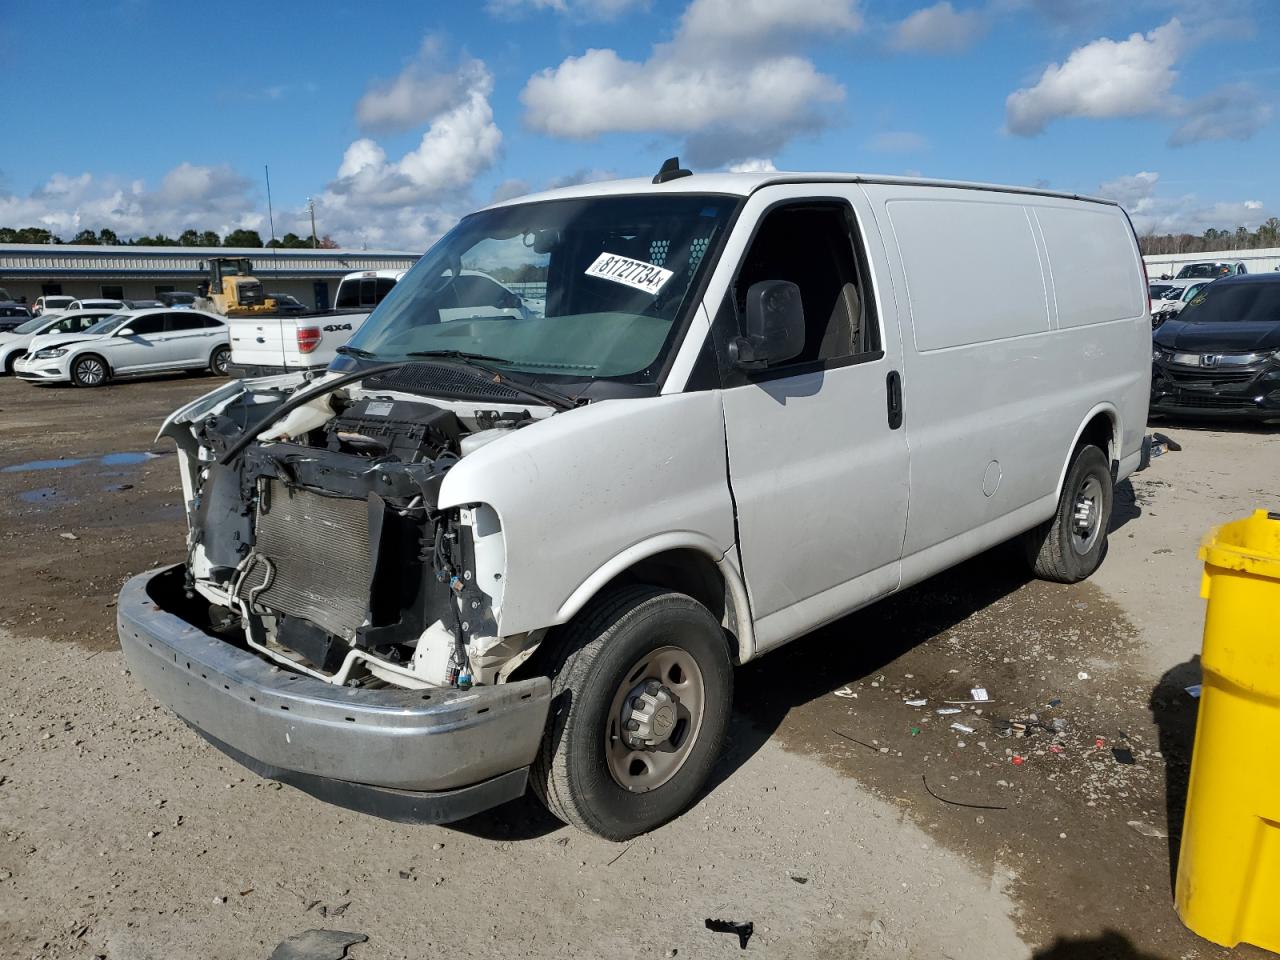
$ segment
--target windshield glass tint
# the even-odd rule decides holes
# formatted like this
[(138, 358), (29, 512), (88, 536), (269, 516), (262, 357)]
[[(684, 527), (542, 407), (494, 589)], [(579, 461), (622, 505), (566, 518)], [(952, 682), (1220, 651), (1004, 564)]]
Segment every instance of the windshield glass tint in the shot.
[(1219, 265), (1213, 264), (1196, 264), (1184, 267), (1180, 270), (1175, 279), (1182, 279), (1202, 277), (1208, 277), (1217, 275)]
[(739, 200), (720, 196), (675, 195), (572, 199), (502, 207), (469, 216), (430, 250), (392, 290), (351, 342), (351, 346), (387, 359), (400, 359), (420, 351), (451, 350), (503, 358), (509, 371), (572, 379), (615, 378), (652, 383), (686, 312)]
[(130, 318), (128, 314), (116, 314), (102, 319), (84, 331), (87, 334), (105, 334), (110, 333), (119, 327)]
[(1171, 285), (1153, 285), (1149, 287), (1150, 297), (1154, 300), (1164, 299), (1167, 294), (1174, 289)]
[(1280, 282), (1259, 282), (1255, 283), (1216, 283), (1208, 285), (1185, 307), (1179, 316), (1180, 320), (1197, 323), (1258, 322), (1280, 323)]

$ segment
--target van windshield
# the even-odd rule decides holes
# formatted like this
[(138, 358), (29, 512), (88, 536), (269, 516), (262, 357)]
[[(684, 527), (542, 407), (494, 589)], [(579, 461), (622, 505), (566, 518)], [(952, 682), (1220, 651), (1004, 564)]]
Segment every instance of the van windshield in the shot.
[(740, 198), (688, 194), (667, 196), (610, 196), (519, 204), (482, 211), (467, 218), (442, 239), (400, 280), (350, 342), (353, 349), (378, 359), (396, 360), (431, 351), (456, 351), (500, 359), (504, 370), (553, 380), (610, 378), (639, 383), (654, 383), (724, 235)]
[(1253, 322), (1280, 323), (1280, 282), (1217, 284), (1208, 284), (1179, 314), (1178, 320), (1193, 323)]

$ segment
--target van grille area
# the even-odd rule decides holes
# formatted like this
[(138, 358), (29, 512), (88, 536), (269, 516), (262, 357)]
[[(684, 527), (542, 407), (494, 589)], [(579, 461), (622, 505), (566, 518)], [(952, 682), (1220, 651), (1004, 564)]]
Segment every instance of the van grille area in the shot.
[[(259, 509), (256, 525), (257, 553), (266, 558), (274, 571), (268, 587), (257, 594), (257, 601), (279, 613), (304, 618), (333, 634), (350, 639), (366, 619), (373, 569), (369, 546), (369, 509), (367, 501), (323, 496), (297, 488), (291, 490), (276, 480), (270, 480), (265, 493), (266, 510)], [(256, 587), (267, 581), (267, 565), (258, 561), (246, 578), (242, 594), (251, 597)]]

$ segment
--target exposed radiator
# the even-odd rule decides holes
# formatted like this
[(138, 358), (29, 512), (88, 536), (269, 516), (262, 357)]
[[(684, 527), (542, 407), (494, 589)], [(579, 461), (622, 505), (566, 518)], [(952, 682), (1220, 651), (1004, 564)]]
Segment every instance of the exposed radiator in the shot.
[[(350, 639), (364, 621), (369, 603), (373, 566), (369, 548), (369, 507), (367, 501), (323, 496), (295, 488), (292, 492), (278, 481), (270, 480), (265, 491), (266, 510), (259, 509), (256, 525), (257, 553), (268, 559), (274, 571), (267, 589), (257, 593), (257, 602), (279, 612), (306, 619), (332, 633)], [(246, 576), (242, 594), (249, 597), (267, 578), (267, 565), (258, 561)]]

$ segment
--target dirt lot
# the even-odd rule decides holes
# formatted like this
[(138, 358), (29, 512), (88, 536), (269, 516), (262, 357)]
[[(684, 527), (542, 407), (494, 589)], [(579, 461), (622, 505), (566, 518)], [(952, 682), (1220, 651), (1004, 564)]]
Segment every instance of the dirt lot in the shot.
[[(788, 646), (739, 672), (733, 739), (706, 798), (676, 822), (625, 847), (594, 841), (559, 825), (527, 799), (453, 827), (405, 827), (338, 810), (241, 770), (152, 703), (127, 672), (113, 636), (114, 594), (129, 575), (182, 557), (181, 495), (170, 449), (151, 443), (163, 414), (215, 385), (205, 377), (120, 384), (91, 392), (0, 382), (0, 954), (6, 957), (265, 958), (283, 938), (314, 927), (366, 933), (349, 957), (727, 957), (741, 954), (736, 938), (704, 929), (707, 916), (755, 922), (747, 951), (777, 958), (1183, 958), (1264, 955), (1251, 948), (1223, 952), (1187, 933), (1171, 910), (1171, 880), (1196, 704), (1182, 689), (1197, 679), (1202, 610), (1194, 545), (1207, 528), (1275, 500), (1280, 447), (1276, 430), (1162, 425), (1186, 447), (1120, 488), (1109, 559), (1094, 580), (1071, 588), (1031, 582), (999, 550)], [(1004, 720), (1032, 715), (1062, 731), (1004, 739)], [(977, 686), (991, 701), (938, 715)], [(1129, 821), (1173, 837), (1144, 836)]]

